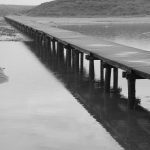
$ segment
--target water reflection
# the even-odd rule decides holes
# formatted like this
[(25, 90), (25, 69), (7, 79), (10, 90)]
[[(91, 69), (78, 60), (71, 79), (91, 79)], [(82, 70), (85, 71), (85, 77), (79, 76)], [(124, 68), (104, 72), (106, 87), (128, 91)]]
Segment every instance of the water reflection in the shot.
[[(88, 25), (90, 24), (82, 25), (74, 25), (60, 26), (60, 28), (64, 28), (65, 29), (79, 32), (83, 34), (93, 36), (100, 37), (106, 40), (113, 41), (113, 42), (129, 46), (148, 51), (150, 51), (150, 24), (148, 23), (141, 22), (139, 23), (133, 22), (121, 23), (105, 22), (94, 25)], [(139, 99), (141, 99), (141, 105), (150, 110), (150, 101), (149, 97), (150, 97), (149, 93), (150, 81), (148, 80), (137, 80), (136, 85), (136, 97)], [(126, 79), (123, 79), (122, 76), (122, 72), (123, 71), (119, 70), (119, 87), (123, 88), (122, 89), (122, 94), (127, 97), (127, 91), (128, 93), (127, 87), (127, 83)]]
[(77, 73), (73, 67), (67, 66), (66, 61), (66, 56), (64, 57), (58, 58), (55, 53), (49, 49), (40, 46), (34, 42), (26, 42), (26, 44), (29, 48), (48, 69), (55, 74), (56, 77), (64, 84), (65, 88), (69, 90), (79, 103), (88, 111), (91, 116), (97, 120), (111, 135), (118, 143), (124, 147), (124, 149), (131, 150), (145, 150), (149, 149), (150, 145), (150, 116), (149, 112), (145, 110), (139, 106), (136, 111), (128, 111), (126, 105), (127, 99), (123, 98), (119, 93), (115, 94), (114, 92), (109, 94), (104, 92), (103, 86), (99, 83), (95, 81), (90, 81), (86, 73), (85, 69), (80, 67), (79, 73), (78, 71)]

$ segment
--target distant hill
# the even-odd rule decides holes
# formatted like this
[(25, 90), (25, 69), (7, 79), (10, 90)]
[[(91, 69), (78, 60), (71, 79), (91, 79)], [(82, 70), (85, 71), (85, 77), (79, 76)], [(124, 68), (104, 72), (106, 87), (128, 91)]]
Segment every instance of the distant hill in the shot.
[(15, 5), (0, 5), (0, 16), (5, 16), (10, 14), (14, 14), (22, 12), (29, 10), (33, 8), (33, 6), (29, 6)]
[(150, 0), (56, 0), (54, 1), (43, 3), (40, 5), (28, 11), (27, 15), (34, 16), (116, 16), (135, 15), (150, 15)]

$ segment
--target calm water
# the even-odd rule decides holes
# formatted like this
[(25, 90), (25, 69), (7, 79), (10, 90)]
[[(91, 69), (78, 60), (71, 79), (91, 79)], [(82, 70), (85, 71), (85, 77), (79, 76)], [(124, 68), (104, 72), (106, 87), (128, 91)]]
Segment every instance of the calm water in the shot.
[[(43, 64), (38, 57), (37, 57), (31, 52), (31, 47), (35, 45), (31, 42), (26, 43), (18, 42), (0, 42), (0, 62), (1, 66), (5, 68), (4, 72), (8, 77), (8, 81), (0, 85), (0, 94), (1, 98), (0, 103), (0, 149), (7, 150), (50, 150), (57, 150), (61, 149), (66, 150), (81, 150), (85, 149), (90, 150), (106, 149), (108, 150), (112, 148), (118, 150), (122, 149), (118, 142), (114, 140), (107, 130), (103, 126), (98, 124), (96, 120), (91, 117), (89, 113), (80, 105), (71, 93), (65, 86), (63, 81), (62, 81), (55, 77), (61, 75), (55, 71), (50, 69)], [(70, 83), (73, 82), (70, 78)]]
[[(147, 150), (150, 146), (150, 116), (148, 111), (139, 106), (136, 111), (128, 111), (127, 108), (127, 98), (126, 100), (127, 87), (125, 79), (119, 78), (120, 82), (119, 82), (122, 92), (117, 94), (109, 94), (104, 92), (103, 88), (99, 82), (99, 61), (95, 61), (95, 81), (90, 82), (88, 75), (88, 62), (84, 59), (84, 69), (78, 74), (71, 69), (73, 68), (67, 69), (65, 63), (65, 59), (57, 60), (51, 52), (45, 47), (38, 46), (33, 40), (29, 42), (0, 42), (0, 66), (4, 68), (4, 73), (8, 78), (3, 75), (3, 79), (1, 76), (0, 93), (1, 98), (0, 103), (0, 149), (5, 150), (70, 150), (99, 150), (103, 149), (110, 150), (120, 150), (124, 149), (131, 150)], [(138, 87), (137, 94), (142, 100), (142, 105), (150, 103), (150, 95), (148, 91), (150, 84), (146, 79), (145, 81), (138, 81), (137, 85)]]

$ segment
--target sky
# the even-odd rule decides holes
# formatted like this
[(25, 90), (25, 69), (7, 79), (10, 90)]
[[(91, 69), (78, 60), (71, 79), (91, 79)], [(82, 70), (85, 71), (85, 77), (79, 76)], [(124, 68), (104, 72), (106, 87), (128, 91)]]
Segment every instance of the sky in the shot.
[(52, 1), (50, 0), (0, 0), (0, 4), (7, 4), (20, 5), (38, 5), (44, 2)]

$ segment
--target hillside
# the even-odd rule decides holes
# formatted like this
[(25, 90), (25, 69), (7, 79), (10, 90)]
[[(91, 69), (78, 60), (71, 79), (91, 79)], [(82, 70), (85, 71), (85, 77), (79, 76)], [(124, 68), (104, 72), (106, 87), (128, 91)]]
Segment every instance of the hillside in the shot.
[(28, 6), (14, 5), (0, 5), (0, 15), (1, 17), (4, 16), (11, 14), (15, 14), (19, 12), (23, 12), (29, 10), (33, 8), (33, 6)]
[(116, 16), (135, 15), (149, 15), (150, 13), (150, 0), (54, 0), (56, 1), (47, 2), (40, 5), (28, 11), (27, 15), (34, 16)]

